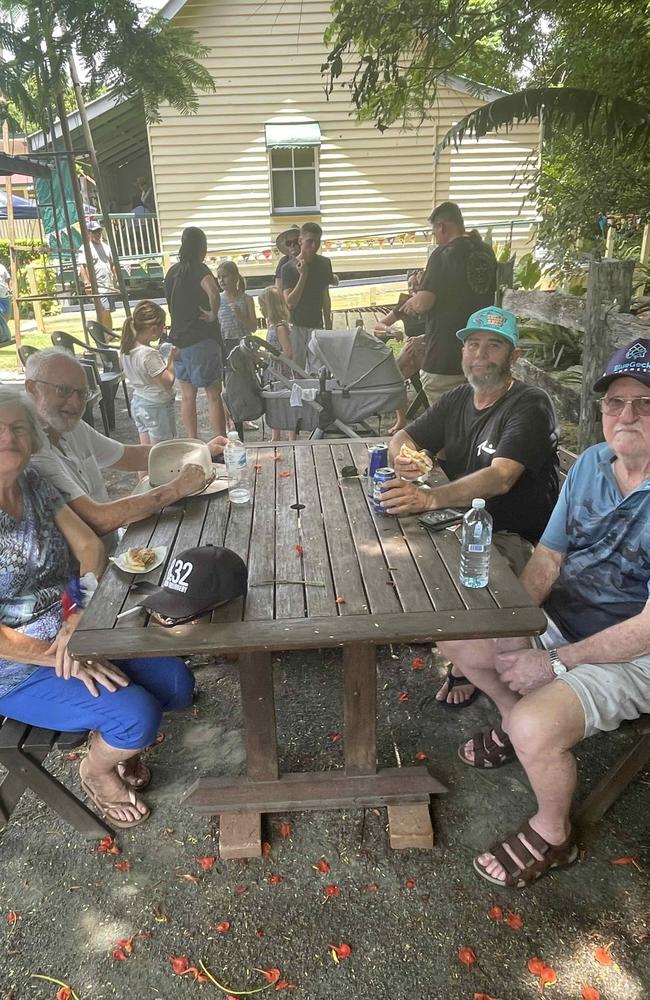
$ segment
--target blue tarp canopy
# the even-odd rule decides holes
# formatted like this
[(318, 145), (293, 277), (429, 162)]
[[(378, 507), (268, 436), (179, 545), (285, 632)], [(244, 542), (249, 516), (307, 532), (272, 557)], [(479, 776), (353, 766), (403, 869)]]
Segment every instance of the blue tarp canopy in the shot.
[[(38, 208), (35, 202), (30, 201), (21, 197), (15, 195), (12, 197), (14, 217), (17, 219), (35, 219), (39, 218)], [(7, 219), (7, 196), (6, 191), (0, 189), (0, 219)]]

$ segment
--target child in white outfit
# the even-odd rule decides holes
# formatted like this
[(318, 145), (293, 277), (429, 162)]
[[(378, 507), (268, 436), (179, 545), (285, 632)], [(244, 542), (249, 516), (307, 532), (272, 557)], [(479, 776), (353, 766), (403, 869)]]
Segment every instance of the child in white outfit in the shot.
[(175, 398), (174, 383), (175, 379), (172, 353), (166, 361), (160, 350), (151, 346), (152, 341), (158, 340), (165, 330), (165, 311), (156, 303), (146, 300), (139, 303), (134, 310), (132, 318), (126, 320), (123, 327), (121, 342), (121, 357), (124, 374), (133, 390), (132, 415), (142, 444), (153, 444), (174, 438), (176, 434), (174, 403)]

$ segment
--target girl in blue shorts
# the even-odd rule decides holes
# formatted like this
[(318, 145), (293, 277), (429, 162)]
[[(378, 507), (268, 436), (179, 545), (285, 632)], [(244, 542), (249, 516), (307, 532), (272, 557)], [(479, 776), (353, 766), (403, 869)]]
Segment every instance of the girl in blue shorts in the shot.
[(159, 340), (165, 329), (165, 311), (152, 301), (142, 301), (135, 308), (132, 317), (126, 319), (122, 330), (121, 347), (122, 368), (133, 390), (132, 415), (142, 444), (152, 445), (176, 437), (174, 404), (175, 398), (174, 384), (175, 378), (172, 356), (166, 360), (158, 349), (152, 346), (152, 342)]

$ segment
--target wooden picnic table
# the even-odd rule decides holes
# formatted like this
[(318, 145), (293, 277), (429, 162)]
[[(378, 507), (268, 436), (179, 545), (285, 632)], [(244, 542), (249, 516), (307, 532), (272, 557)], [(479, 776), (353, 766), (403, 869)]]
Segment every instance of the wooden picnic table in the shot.
[[(220, 814), (220, 848), (223, 858), (260, 855), (262, 812), (388, 805), (391, 847), (432, 847), (433, 839), (429, 809), (430, 795), (446, 791), (425, 766), (378, 769), (376, 747), (376, 647), (380, 644), (539, 634), (546, 626), (544, 615), (531, 602), (502, 557), (493, 550), (488, 589), (469, 590), (458, 584), (459, 541), (449, 529), (431, 535), (413, 516), (399, 518), (374, 513), (367, 498), (365, 477), (340, 477), (345, 466), (366, 467), (367, 442), (338, 439), (248, 446), (254, 483), (251, 503), (233, 506), (224, 494), (181, 502), (129, 528), (120, 547), (168, 545), (167, 559), (192, 546), (210, 543), (227, 546), (243, 556), (249, 571), (249, 593), (193, 623), (166, 629), (150, 620), (143, 608), (118, 622), (117, 615), (138, 602), (130, 587), (137, 578), (109, 566), (71, 642), (74, 655), (122, 657), (206, 653), (238, 655), (247, 767), (246, 777), (199, 777), (182, 801), (201, 814)], [(271, 654), (276, 651), (342, 647), (345, 768), (324, 773), (279, 773)], [(162, 582), (165, 564), (144, 579)]]

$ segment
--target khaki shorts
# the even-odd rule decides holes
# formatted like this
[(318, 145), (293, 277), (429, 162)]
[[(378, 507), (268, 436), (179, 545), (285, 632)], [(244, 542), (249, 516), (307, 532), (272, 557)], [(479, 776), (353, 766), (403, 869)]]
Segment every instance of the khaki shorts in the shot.
[(506, 559), (516, 576), (520, 576), (525, 566), (532, 556), (534, 548), (530, 542), (515, 533), (507, 531), (498, 531), (493, 536), (493, 543), (502, 556)]
[(447, 375), (432, 373), (421, 371), (420, 376), (423, 389), (430, 405), (437, 401), (443, 394), (459, 385), (464, 384), (466, 380), (463, 374)]
[[(585, 739), (599, 731), (612, 731), (618, 728), (623, 721), (635, 719), (644, 714), (650, 714), (650, 653), (635, 660), (596, 664), (586, 663), (576, 666), (557, 679), (572, 688), (581, 703), (585, 716)], [(567, 644), (559, 629), (549, 618), (547, 631), (535, 641), (546, 649), (557, 648)]]

